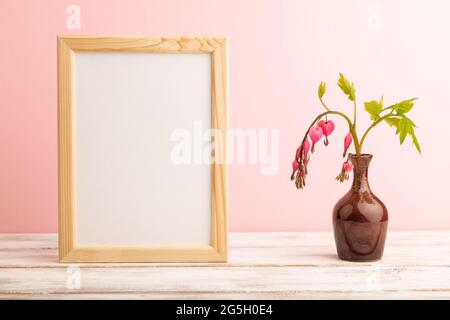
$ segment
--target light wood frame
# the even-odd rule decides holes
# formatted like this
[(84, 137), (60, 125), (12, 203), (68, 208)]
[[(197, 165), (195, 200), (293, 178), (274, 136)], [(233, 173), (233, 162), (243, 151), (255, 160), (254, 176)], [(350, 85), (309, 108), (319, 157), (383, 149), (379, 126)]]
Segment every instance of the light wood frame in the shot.
[(75, 52), (84, 51), (107, 52), (115, 51), (124, 52), (190, 53), (211, 53), (211, 95), (212, 99), (211, 122), (213, 128), (222, 132), (224, 137), (222, 154), (226, 160), (226, 130), (228, 126), (228, 37), (194, 37), (186, 36), (178, 37), (146, 36), (57, 36), (58, 50), (58, 168), (59, 190), (59, 256), (61, 262), (223, 262), (227, 260), (228, 200), (228, 183), (226, 163), (212, 163), (211, 218), (211, 246), (124, 246), (114, 247), (108, 246), (82, 247), (76, 246), (76, 198), (74, 180), (76, 173), (75, 158), (74, 91), (74, 74)]

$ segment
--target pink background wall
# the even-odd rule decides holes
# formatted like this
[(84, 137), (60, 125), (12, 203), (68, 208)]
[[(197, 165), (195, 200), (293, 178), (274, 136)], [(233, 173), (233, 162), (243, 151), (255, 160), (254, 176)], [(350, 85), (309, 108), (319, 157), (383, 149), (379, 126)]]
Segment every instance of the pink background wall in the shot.
[[(409, 141), (400, 147), (397, 138), (389, 128), (379, 126), (367, 140), (364, 150), (375, 154), (370, 173), (372, 189), (389, 206), (391, 230), (420, 229), (450, 229), (449, 172), (448, 168), (449, 146), (447, 118), (450, 114), (447, 95), (450, 91), (450, 1), (403, 0), (389, 1), (348, 0), (342, 1), (258, 0), (201, 0), (179, 1), (171, 0), (73, 1), (0, 0), (0, 232), (52, 232), (57, 230), (56, 34), (225, 34), (231, 36), (231, 126), (235, 128), (257, 128), (280, 129), (280, 172), (273, 176), (260, 176), (260, 167), (253, 165), (234, 165), (230, 167), (230, 226), (233, 231), (300, 230), (331, 230), (331, 209), (335, 202), (350, 186), (334, 182), (342, 162), (341, 153), (345, 124), (336, 118), (337, 129), (327, 150), (321, 145), (311, 161), (308, 185), (305, 191), (297, 191), (288, 179), (293, 153), (306, 127), (316, 113), (322, 111), (316, 97), (316, 88), (321, 79), (328, 84), (327, 100), (341, 110), (351, 112), (351, 106), (335, 85), (339, 71), (355, 82), (359, 101), (375, 99), (383, 94), (387, 103), (416, 96), (421, 97), (411, 115), (420, 127), (417, 131), (423, 148), (423, 157), (418, 156)], [(66, 29), (66, 8), (70, 3), (81, 7), (81, 30)], [(360, 109), (359, 128), (367, 127), (369, 117)]]

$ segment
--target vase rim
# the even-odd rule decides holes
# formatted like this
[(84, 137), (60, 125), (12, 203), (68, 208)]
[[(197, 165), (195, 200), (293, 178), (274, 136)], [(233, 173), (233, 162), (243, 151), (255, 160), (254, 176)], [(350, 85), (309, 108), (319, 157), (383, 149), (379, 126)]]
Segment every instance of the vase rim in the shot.
[(362, 154), (358, 155), (350, 153), (349, 156), (353, 158), (371, 158), (374, 156), (371, 154)]

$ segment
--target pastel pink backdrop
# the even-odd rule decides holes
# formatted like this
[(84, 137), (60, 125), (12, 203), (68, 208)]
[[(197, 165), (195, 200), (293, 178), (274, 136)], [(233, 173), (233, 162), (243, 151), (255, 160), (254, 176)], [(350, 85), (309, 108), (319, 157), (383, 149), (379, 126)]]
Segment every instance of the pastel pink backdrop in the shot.
[[(266, 128), (280, 129), (280, 172), (273, 176), (260, 176), (260, 165), (231, 165), (230, 170), (230, 227), (231, 231), (331, 230), (331, 209), (335, 202), (350, 186), (333, 181), (341, 166), (342, 141), (346, 130), (343, 121), (336, 119), (337, 128), (326, 150), (321, 144), (311, 160), (309, 180), (305, 191), (297, 191), (288, 179), (293, 153), (305, 129), (314, 115), (322, 110), (316, 98), (316, 87), (323, 79), (328, 85), (327, 101), (341, 110), (351, 112), (351, 106), (335, 85), (339, 71), (356, 83), (358, 101), (377, 99), (383, 94), (387, 103), (416, 96), (421, 97), (411, 115), (419, 126), (417, 132), (423, 147), (423, 156), (419, 157), (408, 142), (401, 146), (390, 128), (379, 126), (367, 140), (364, 150), (375, 154), (370, 171), (371, 188), (389, 206), (391, 230), (422, 229), (449, 229), (450, 225), (448, 120), (450, 109), (447, 96), (450, 91), (450, 1), (377, 1), (357, 0), (335, 1), (263, 0), (248, 1), (238, 0), (90, 1), (84, 0), (62, 1), (0, 0), (0, 232), (53, 232), (57, 230), (56, 34), (223, 34), (231, 36), (231, 126), (235, 128)], [(81, 9), (81, 30), (66, 29), (66, 6), (76, 3)], [(368, 117), (360, 107), (359, 129), (368, 125)]]

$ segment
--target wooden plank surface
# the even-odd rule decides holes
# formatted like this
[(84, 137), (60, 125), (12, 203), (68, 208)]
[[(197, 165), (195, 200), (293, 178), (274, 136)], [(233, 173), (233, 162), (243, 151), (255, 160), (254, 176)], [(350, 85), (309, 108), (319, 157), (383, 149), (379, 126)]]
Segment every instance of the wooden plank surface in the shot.
[(450, 231), (437, 231), (433, 232), (389, 232), (384, 257), (380, 262), (353, 263), (337, 260), (332, 233), (230, 233), (229, 263), (159, 263), (149, 264), (139, 263), (101, 264), (97, 263), (71, 264), (58, 263), (57, 254), (57, 236), (53, 234), (0, 234), (0, 299), (15, 298), (89, 299), (93, 298), (110, 299), (221, 299), (369, 299), (408, 299), (415, 298), (450, 299)]

